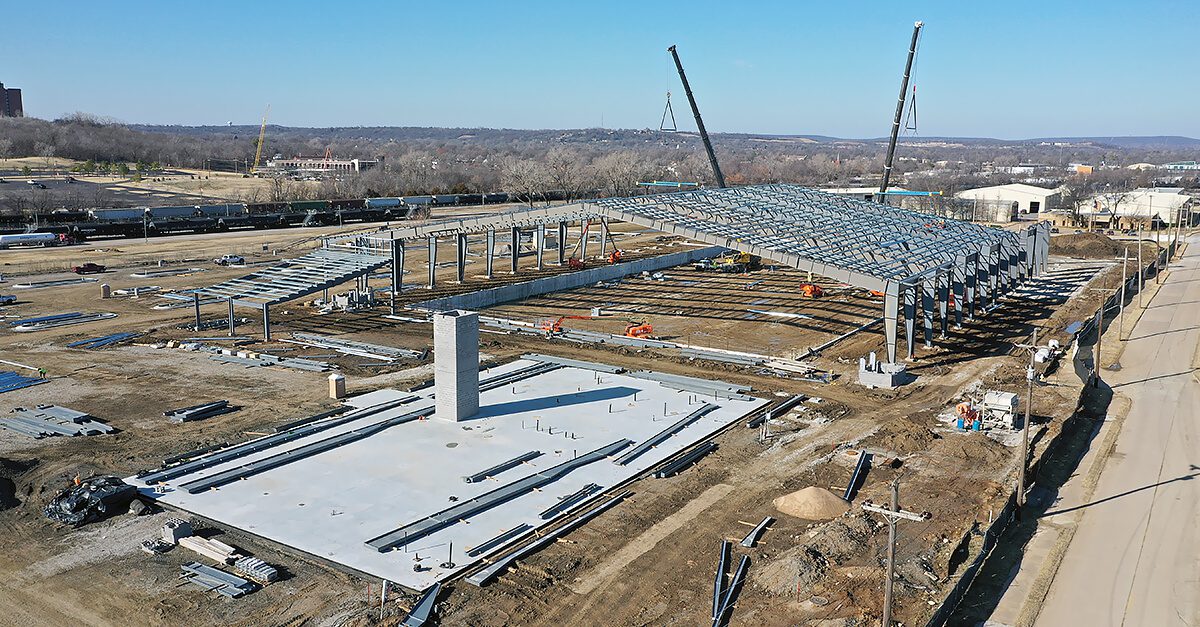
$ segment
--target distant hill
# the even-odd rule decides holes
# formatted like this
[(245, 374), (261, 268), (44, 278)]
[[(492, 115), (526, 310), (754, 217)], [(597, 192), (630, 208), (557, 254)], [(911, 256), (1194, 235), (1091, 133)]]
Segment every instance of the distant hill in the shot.
[[(291, 127), (268, 125), (269, 135), (276, 136), (317, 137), (342, 140), (405, 141), (421, 140), (448, 141), (460, 140), (493, 141), (612, 142), (669, 137), (695, 137), (695, 132), (666, 133), (651, 129), (526, 129), (427, 127)], [(970, 146), (1010, 146), (1056, 144), (1084, 147), (1107, 147), (1141, 150), (1200, 150), (1200, 139), (1178, 136), (1058, 137), (1048, 137), (1021, 139), (1003, 139), (983, 137), (905, 136), (900, 141), (907, 143), (929, 143), (940, 142)], [(886, 137), (848, 138), (809, 134), (786, 134), (713, 133), (714, 138), (781, 143), (818, 144), (837, 144), (842, 143), (871, 144), (888, 141)], [(129, 125), (133, 130), (198, 136), (258, 134), (258, 127), (251, 125), (219, 126)]]

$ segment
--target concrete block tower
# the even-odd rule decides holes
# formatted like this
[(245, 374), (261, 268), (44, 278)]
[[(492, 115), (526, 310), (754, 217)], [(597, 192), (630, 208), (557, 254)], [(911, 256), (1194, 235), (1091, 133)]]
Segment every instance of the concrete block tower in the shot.
[(477, 313), (453, 310), (433, 314), (436, 418), (457, 422), (465, 420), (479, 412), (479, 321)]

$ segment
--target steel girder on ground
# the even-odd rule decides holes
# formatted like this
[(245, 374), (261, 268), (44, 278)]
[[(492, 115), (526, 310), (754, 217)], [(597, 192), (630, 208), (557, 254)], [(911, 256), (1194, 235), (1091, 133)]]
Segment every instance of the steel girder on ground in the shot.
[(462, 235), (487, 233), (491, 242), (496, 230), (534, 228), (557, 223), (561, 235), (564, 225), (599, 219), (621, 220), (702, 242), (747, 252), (775, 262), (883, 294), (887, 361), (897, 360), (898, 321), (904, 319), (909, 359), (913, 357), (917, 320), (922, 318), (925, 344), (931, 345), (935, 332), (944, 338), (952, 314), (955, 324), (995, 305), (998, 298), (1045, 269), (1050, 229), (1044, 223), (1017, 230), (1006, 230), (836, 195), (795, 185), (773, 184), (585, 201), (554, 207), (524, 209), (490, 216), (433, 222), (374, 234), (329, 239), (327, 245), (384, 249), (389, 241), (428, 238), (435, 252), (438, 237), (454, 236), (462, 248)]

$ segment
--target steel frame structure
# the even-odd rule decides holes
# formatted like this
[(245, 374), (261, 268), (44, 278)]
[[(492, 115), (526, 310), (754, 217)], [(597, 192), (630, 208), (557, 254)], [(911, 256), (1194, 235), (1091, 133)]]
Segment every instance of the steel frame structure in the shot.
[(201, 324), (199, 308), (201, 296), (216, 297), (228, 303), (230, 336), (235, 332), (234, 306), (254, 307), (262, 312), (265, 339), (270, 340), (270, 306), (299, 298), (334, 287), (353, 279), (359, 279), (365, 286), (365, 277), (376, 270), (394, 263), (391, 247), (381, 247), (377, 240), (360, 240), (356, 238), (347, 238), (335, 243), (326, 242), (323, 248), (306, 255), (276, 264), (242, 277), (231, 279), (193, 293), (197, 329)]
[[(427, 239), (431, 258), (435, 260), (439, 237), (455, 240), (461, 281), (468, 234), (486, 234), (485, 261), (490, 277), (497, 231), (509, 231), (511, 271), (518, 271), (518, 251), (522, 230), (534, 230), (539, 268), (548, 224), (557, 235), (557, 264), (566, 264), (570, 226), (579, 225), (579, 241), (574, 248), (585, 257), (588, 225), (600, 223), (603, 255), (608, 220), (618, 220), (759, 256), (764, 259), (883, 294), (887, 360), (895, 363), (902, 320), (908, 360), (913, 358), (919, 320), (925, 346), (932, 346), (935, 333), (944, 339), (952, 318), (955, 326), (996, 305), (999, 298), (1046, 269), (1049, 246), (1049, 225), (1041, 223), (1016, 230), (1001, 229), (832, 194), (796, 185), (771, 184), (586, 201), (551, 207), (525, 209), (489, 216), (430, 222), (379, 233), (327, 238), (324, 249), (311, 255), (320, 268), (338, 264), (331, 256), (346, 255), (344, 274), (316, 272), (301, 286), (279, 283), (288, 273), (271, 268), (200, 292), (225, 298), (240, 305), (254, 299), (261, 303), (277, 303), (327, 288), (330, 282), (361, 276), (392, 261), (392, 294), (401, 290), (404, 241)], [(435, 263), (429, 265), (429, 287), (433, 288)]]

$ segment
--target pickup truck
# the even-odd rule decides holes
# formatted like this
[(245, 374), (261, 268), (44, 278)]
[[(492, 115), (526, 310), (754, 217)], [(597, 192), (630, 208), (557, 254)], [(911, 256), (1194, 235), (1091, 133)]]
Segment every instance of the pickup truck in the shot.
[(222, 266), (245, 265), (245, 260), (243, 256), (228, 254), (214, 260), (214, 264)]
[(85, 274), (102, 273), (106, 271), (106, 266), (101, 265), (90, 262), (72, 267), (72, 272), (80, 275)]

